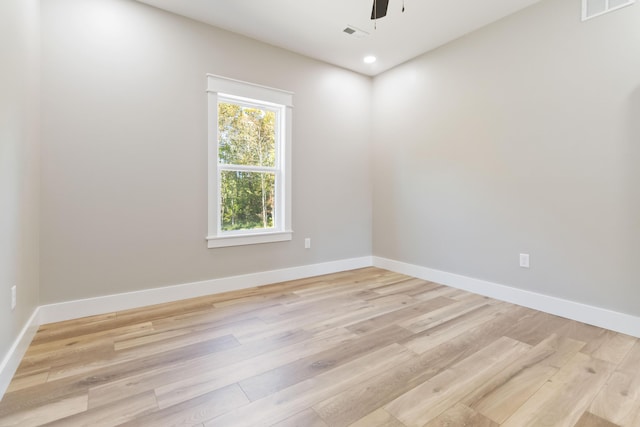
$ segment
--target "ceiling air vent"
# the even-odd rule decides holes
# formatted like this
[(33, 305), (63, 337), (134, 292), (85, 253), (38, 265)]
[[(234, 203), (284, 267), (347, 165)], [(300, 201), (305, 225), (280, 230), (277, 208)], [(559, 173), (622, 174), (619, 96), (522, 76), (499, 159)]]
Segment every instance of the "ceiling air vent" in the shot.
[(365, 31), (359, 29), (353, 26), (350, 25), (345, 28), (344, 28), (343, 32), (347, 34), (356, 38), (363, 38), (368, 36), (370, 34)]

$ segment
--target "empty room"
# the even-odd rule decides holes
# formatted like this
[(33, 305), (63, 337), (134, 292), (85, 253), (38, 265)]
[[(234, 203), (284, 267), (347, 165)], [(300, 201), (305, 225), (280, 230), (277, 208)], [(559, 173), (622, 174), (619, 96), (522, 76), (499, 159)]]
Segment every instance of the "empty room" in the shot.
[(640, 5), (634, 0), (329, 0), (321, 2), (283, 0), (1, 0), (0, 11), (0, 426), (89, 426), (414, 427), (500, 426), (639, 427), (640, 419)]

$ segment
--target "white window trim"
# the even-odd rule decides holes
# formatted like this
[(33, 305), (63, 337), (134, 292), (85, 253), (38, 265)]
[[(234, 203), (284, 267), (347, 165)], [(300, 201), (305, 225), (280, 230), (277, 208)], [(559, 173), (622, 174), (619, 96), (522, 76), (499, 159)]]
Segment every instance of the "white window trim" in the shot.
[(588, 15), (588, 0), (582, 0), (582, 21), (586, 21), (626, 7), (633, 5), (635, 2), (635, 0), (630, 0), (626, 3), (615, 7), (610, 7), (610, 0), (605, 0), (605, 10), (601, 12), (592, 15)]
[[(206, 238), (209, 248), (213, 248), (287, 241), (292, 240), (291, 217), (291, 152), (293, 93), (281, 90), (214, 75), (208, 73), (207, 78), (208, 110), (208, 234)], [(218, 96), (226, 98), (241, 98), (273, 104), (282, 108), (282, 122), (279, 131), (283, 133), (282, 147), (276, 148), (285, 152), (279, 155), (280, 165), (280, 171), (279, 188), (275, 188), (277, 193), (275, 210), (276, 221), (274, 229), (241, 230), (232, 232), (221, 232), (220, 227), (220, 203), (218, 189), (218, 182), (220, 169), (218, 163)]]

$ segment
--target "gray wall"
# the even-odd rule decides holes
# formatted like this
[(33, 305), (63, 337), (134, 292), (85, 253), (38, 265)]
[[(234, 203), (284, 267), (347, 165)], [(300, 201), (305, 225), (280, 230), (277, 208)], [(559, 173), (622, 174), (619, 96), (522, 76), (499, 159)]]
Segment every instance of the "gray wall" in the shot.
[[(640, 4), (584, 23), (580, 22), (580, 0), (548, 0), (387, 72), (374, 80), (374, 254), (380, 256), (639, 315), (638, 293), (640, 265)], [(531, 253), (531, 270), (518, 268), (518, 253)]]
[[(38, 282), (39, 154), (39, 108), (38, 104), (39, 78), (39, 0), (3, 0), (0, 4), (0, 361), (5, 357), (6, 353), (38, 304)], [(10, 290), (13, 285), (17, 286), (17, 306), (14, 312), (10, 308)]]
[[(42, 3), (43, 59), (42, 271), (42, 304), (370, 255), (372, 226), (370, 161), (371, 79), (128, 0), (48, 0)], [(296, 92), (293, 128), (293, 242), (207, 250), (207, 197), (206, 72)], [(312, 238), (312, 250), (304, 250), (304, 237)]]

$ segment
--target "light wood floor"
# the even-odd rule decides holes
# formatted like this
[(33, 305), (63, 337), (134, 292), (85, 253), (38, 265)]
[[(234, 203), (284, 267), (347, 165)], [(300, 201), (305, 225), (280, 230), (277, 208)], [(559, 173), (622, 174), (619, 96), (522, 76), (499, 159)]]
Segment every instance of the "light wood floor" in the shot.
[(123, 425), (136, 426), (275, 426), (280, 427), (375, 426), (578, 426), (640, 426), (640, 342), (635, 338), (375, 268), (366, 269), (55, 324), (41, 326), (0, 406), (0, 426), (100, 426)]

